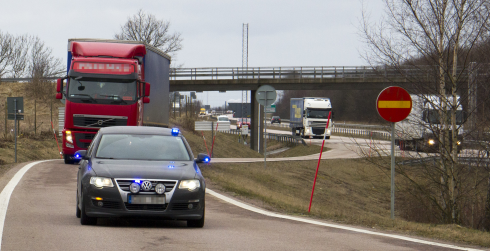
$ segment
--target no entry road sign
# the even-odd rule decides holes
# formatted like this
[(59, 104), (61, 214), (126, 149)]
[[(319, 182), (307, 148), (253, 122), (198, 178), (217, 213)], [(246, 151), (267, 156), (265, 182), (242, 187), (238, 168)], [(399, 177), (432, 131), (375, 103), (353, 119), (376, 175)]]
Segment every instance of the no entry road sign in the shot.
[(412, 101), (410, 95), (407, 91), (400, 87), (392, 86), (384, 89), (379, 95), (376, 102), (377, 106), (377, 110), (380, 116), (387, 121), (395, 123), (401, 121), (407, 117), (410, 113), (412, 108)]

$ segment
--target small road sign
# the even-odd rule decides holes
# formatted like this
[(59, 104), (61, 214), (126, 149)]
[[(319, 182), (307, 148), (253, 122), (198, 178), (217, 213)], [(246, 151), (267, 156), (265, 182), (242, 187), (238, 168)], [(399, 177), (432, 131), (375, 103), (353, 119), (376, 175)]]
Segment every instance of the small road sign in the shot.
[(407, 91), (400, 87), (395, 86), (391, 86), (384, 89), (379, 95), (376, 102), (377, 106), (377, 110), (380, 116), (387, 121), (395, 123), (403, 120), (410, 114), (412, 107), (412, 101), (410, 95)]
[(268, 113), (275, 113), (276, 111), (276, 107), (275, 105), (271, 105), (269, 107), (268, 105), (265, 109), (267, 114)]
[(277, 97), (277, 94), (275, 88), (269, 85), (264, 85), (262, 86), (261, 86), (257, 89), (255, 97), (258, 103), (263, 106), (267, 106), (272, 105), (275, 101)]
[[(24, 113), (23, 102), (23, 97), (7, 97), (7, 105), (8, 109), (7, 109), (9, 114), (20, 113)], [(15, 111), (16, 110), (18, 111)]]

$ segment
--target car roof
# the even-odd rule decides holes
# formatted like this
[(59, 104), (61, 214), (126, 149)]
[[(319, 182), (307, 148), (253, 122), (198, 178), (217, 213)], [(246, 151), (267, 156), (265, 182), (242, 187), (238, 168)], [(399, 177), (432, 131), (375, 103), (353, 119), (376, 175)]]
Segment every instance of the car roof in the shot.
[(103, 134), (143, 134), (162, 135), (166, 135), (171, 136), (172, 134), (172, 129), (159, 127), (143, 126), (110, 126), (112, 127), (108, 127), (102, 128), (98, 131)]

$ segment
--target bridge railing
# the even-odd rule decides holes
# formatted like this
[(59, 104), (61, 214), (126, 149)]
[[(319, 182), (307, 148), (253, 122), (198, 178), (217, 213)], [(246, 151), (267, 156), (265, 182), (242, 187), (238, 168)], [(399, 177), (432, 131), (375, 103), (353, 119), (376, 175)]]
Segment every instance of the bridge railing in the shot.
[(379, 75), (401, 77), (400, 71), (388, 70), (384, 68), (375, 69), (368, 66), (333, 66), (313, 67), (303, 66), (301, 67), (250, 67), (246, 68), (238, 67), (194, 68), (172, 68), (170, 72), (170, 80), (207, 80), (230, 79), (278, 79), (327, 78), (352, 78), (363, 79), (367, 78), (380, 77)]

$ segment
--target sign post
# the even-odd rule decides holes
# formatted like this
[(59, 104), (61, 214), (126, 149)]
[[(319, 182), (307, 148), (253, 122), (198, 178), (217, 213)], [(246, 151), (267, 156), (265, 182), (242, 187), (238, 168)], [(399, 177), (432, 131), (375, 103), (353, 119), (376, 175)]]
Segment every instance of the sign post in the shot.
[(16, 164), (17, 162), (17, 130), (18, 132), (17, 124), (17, 120), (22, 120), (24, 119), (24, 115), (18, 114), (24, 112), (23, 103), (23, 97), (7, 97), (7, 101), (8, 119), (10, 120), (14, 120), (14, 128), (15, 146), (14, 150), (15, 154), (14, 153), (15, 157), (14, 158)]
[(395, 157), (394, 153), (395, 143), (395, 123), (400, 121), (406, 118), (410, 114), (412, 107), (412, 101), (409, 93), (401, 87), (392, 86), (386, 88), (380, 92), (376, 102), (377, 104), (377, 110), (380, 116), (384, 119), (391, 123), (392, 128), (391, 129), (391, 220), (395, 218), (394, 212), (395, 194)]
[(266, 107), (272, 105), (275, 101), (277, 97), (277, 94), (275, 89), (271, 86), (267, 85), (262, 85), (264, 86), (259, 87), (256, 92), (256, 96), (255, 96), (258, 103), (264, 107), (264, 167), (266, 167), (266, 145), (267, 147), (266, 140), (266, 124), (267, 126), (266, 117)]

